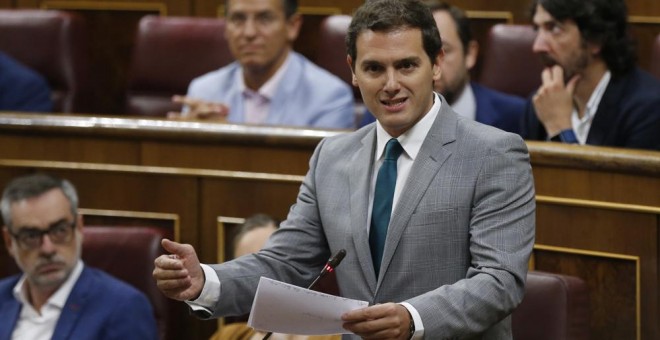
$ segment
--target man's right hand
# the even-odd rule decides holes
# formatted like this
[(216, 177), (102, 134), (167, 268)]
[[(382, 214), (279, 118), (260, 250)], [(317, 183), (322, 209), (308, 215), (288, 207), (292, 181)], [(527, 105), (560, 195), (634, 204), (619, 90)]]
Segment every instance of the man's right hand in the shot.
[(229, 113), (229, 108), (225, 104), (206, 101), (184, 96), (175, 95), (171, 98), (173, 102), (185, 105), (189, 108), (187, 112), (168, 112), (167, 117), (171, 119), (179, 119), (183, 120), (187, 119), (200, 120), (226, 121), (226, 118)]
[(205, 282), (205, 278), (204, 273), (194, 249), (191, 245), (174, 242), (164, 238), (161, 243), (164, 249), (172, 254), (168, 255), (161, 255), (154, 261), (155, 267), (152, 274), (157, 283), (157, 287), (168, 297), (179, 301), (194, 300), (199, 297)]
[(558, 135), (561, 131), (572, 128), (571, 116), (574, 108), (573, 101), (573, 96), (577, 83), (581, 77), (578, 75), (573, 76), (565, 85), (563, 70), (558, 64), (554, 66), (544, 69), (542, 73), (542, 84), (533, 98), (533, 104), (538, 117), (541, 122), (544, 126), (549, 136)]

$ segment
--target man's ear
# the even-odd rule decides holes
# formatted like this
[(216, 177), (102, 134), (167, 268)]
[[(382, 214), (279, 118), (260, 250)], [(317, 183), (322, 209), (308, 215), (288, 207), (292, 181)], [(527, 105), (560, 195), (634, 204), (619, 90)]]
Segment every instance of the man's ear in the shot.
[(7, 226), (3, 226), (2, 229), (4, 244), (9, 254), (13, 257), (14, 257), (13, 246), (12, 248), (13, 240), (13, 239), (10, 234)]
[(302, 14), (298, 13), (294, 13), (291, 17), (287, 19), (287, 38), (292, 45), (298, 37), (303, 20)]
[(593, 57), (601, 55), (602, 45), (598, 43), (593, 43), (589, 42), (587, 43), (588, 49)]
[(465, 58), (465, 62), (467, 70), (470, 71), (476, 64), (478, 58), (479, 46), (478, 42), (474, 40), (470, 40), (468, 44), (465, 53), (466, 53)]
[(442, 71), (441, 65), (444, 58), (444, 52), (441, 48), (435, 58), (432, 66), (433, 78), (434, 81), (438, 81), (440, 79)]
[(353, 67), (353, 63), (352, 59), (350, 55), (349, 56), (348, 54), (346, 59), (348, 67), (351, 69), (352, 79), (351, 81), (353, 86), (358, 87), (357, 78)]

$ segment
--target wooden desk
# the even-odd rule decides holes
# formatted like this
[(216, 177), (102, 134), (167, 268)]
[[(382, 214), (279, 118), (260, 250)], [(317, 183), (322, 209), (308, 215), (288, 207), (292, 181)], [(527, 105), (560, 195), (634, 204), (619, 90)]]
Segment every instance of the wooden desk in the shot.
[(306, 173), (311, 153), (321, 138), (335, 135), (346, 131), (338, 131), (276, 127), (264, 127), (215, 123), (142, 118), (77, 116), (10, 113), (0, 113), (0, 158), (7, 159), (46, 160), (91, 163), (134, 165), (229, 170), (302, 175)]
[[(0, 181), (3, 185), (11, 177), (34, 170), (49, 171), (71, 179), (81, 191), (81, 204), (86, 208), (160, 212), (178, 214), (181, 222), (181, 241), (193, 244), (199, 250), (202, 261), (216, 261), (216, 220), (218, 216), (246, 217), (256, 212), (265, 212), (283, 219), (294, 201), (310, 156), (320, 139), (342, 132), (301, 129), (272, 128), (128, 118), (26, 115), (5, 113), (0, 115)], [(537, 195), (537, 233), (532, 268), (582, 277), (591, 289), (593, 339), (657, 339), (660, 335), (660, 295), (660, 153), (655, 152), (537, 142), (528, 142)]]

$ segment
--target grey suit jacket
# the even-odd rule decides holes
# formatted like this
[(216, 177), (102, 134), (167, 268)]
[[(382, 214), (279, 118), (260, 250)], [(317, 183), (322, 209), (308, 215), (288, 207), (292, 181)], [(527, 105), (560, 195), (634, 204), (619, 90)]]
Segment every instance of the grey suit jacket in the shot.
[(341, 295), (350, 298), (366, 300), (373, 304), (408, 301), (421, 315), (426, 339), (463, 338), (494, 339), (511, 339), (510, 314), (523, 298), (528, 261), (534, 241), (535, 211), (533, 180), (526, 147), (521, 137), (457, 116), (443, 98), (441, 109), (419, 152), (392, 216), (385, 245), (380, 276), (376, 278), (371, 259), (368, 240), (368, 200), (374, 159), (375, 125), (371, 124), (357, 131), (325, 139), (320, 143), (311, 159), (309, 170), (286, 220), (260, 253), (246, 256), (234, 261), (214, 266), (222, 285), (220, 300), (215, 307), (215, 316), (249, 313), (259, 277), (264, 276), (303, 286), (309, 284), (330, 256), (341, 249), (346, 249), (347, 256), (336, 271)]

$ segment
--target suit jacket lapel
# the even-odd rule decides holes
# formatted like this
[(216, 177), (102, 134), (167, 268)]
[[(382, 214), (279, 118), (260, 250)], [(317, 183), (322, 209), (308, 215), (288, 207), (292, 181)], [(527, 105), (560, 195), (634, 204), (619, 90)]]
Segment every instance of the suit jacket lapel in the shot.
[(12, 298), (11, 300), (8, 300), (1, 304), (0, 305), (0, 324), (10, 326), (8, 327), (0, 327), (0, 340), (7, 340), (11, 339), (11, 336), (16, 325), (21, 308), (21, 304), (16, 300)]
[[(443, 97), (440, 110), (416, 158), (403, 190), (401, 193), (391, 219), (385, 244), (380, 275), (378, 279), (377, 291), (388, 268), (400, 239), (414, 211), (429, 185), (443, 164), (452, 153), (445, 145), (455, 141), (457, 117)], [(412, 182), (410, 178), (416, 179)]]
[(71, 333), (80, 317), (85, 306), (88, 302), (88, 296), (90, 291), (93, 287), (93, 278), (87, 267), (85, 267), (68, 298), (56, 325), (52, 340), (63, 339), (71, 339)]
[(608, 135), (612, 133), (612, 123), (617, 121), (616, 116), (621, 113), (619, 100), (624, 97), (621, 93), (624, 90), (626, 81), (624, 79), (612, 77), (602, 97), (597, 110), (588, 134), (586, 144), (595, 145), (606, 145), (610, 143), (607, 140)]
[[(367, 216), (369, 200), (369, 194), (374, 157), (374, 152), (376, 135), (374, 126), (361, 141), (362, 145), (351, 157), (350, 162), (352, 168), (350, 173), (356, 175), (350, 177), (349, 182), (351, 223), (353, 224), (353, 239), (355, 252), (372, 294), (375, 292), (376, 286), (375, 271), (373, 267), (369, 245)], [(365, 162), (366, 158), (371, 161)]]

